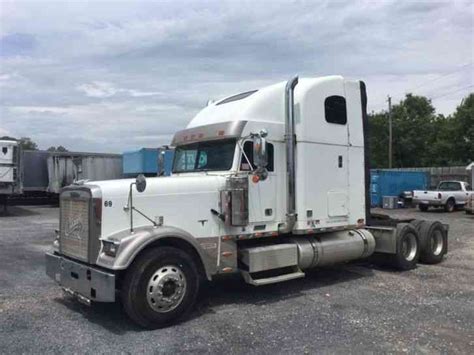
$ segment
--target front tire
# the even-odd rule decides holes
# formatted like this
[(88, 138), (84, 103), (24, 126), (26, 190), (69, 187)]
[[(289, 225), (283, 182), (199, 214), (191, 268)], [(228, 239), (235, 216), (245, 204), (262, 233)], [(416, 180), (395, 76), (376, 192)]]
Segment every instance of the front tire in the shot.
[(199, 290), (199, 276), (197, 267), (192, 256), (180, 249), (172, 247), (157, 247), (147, 250), (137, 258), (126, 273), (121, 291), (121, 298), (125, 311), (130, 318), (139, 325), (145, 328), (154, 329), (169, 325), (184, 317), (194, 304)]
[(447, 200), (445, 207), (445, 211), (448, 212), (453, 212), (455, 208), (455, 200), (451, 198)]
[(427, 212), (429, 207), (428, 205), (424, 204), (419, 204), (418, 206), (419, 210), (423, 212)]

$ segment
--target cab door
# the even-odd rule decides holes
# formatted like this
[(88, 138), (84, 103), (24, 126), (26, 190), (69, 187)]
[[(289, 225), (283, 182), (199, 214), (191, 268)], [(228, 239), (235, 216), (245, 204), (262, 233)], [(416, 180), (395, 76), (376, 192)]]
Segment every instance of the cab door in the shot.
[[(249, 223), (254, 224), (269, 222), (274, 221), (276, 212), (275, 208), (276, 206), (277, 179), (274, 170), (274, 151), (273, 144), (269, 143), (267, 144), (268, 154), (268, 166), (267, 164), (268, 175), (266, 179), (255, 182), (253, 180), (253, 175), (249, 173), (249, 190), (248, 194), (249, 208)], [(240, 171), (250, 171), (254, 168), (253, 161), (253, 141), (246, 141), (243, 146), (244, 154), (241, 154)]]

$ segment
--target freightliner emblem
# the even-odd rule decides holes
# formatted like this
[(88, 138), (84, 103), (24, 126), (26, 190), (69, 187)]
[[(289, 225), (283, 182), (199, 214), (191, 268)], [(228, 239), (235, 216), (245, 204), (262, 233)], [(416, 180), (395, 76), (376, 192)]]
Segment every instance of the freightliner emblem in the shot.
[(65, 237), (70, 239), (74, 239), (81, 240), (82, 238), (83, 226), (82, 222), (78, 219), (76, 219), (68, 221), (65, 227)]

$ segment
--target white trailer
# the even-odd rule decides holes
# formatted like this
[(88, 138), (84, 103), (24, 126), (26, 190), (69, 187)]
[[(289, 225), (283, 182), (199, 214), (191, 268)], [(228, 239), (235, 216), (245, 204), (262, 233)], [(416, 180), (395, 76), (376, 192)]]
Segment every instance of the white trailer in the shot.
[(60, 230), (54, 243), (54, 250), (46, 255), (47, 273), (68, 292), (83, 302), (114, 302), (119, 296), (127, 313), (138, 324), (150, 328), (167, 325), (184, 316), (191, 308), (197, 296), (201, 279), (211, 280), (217, 276), (238, 273), (250, 284), (257, 286), (303, 277), (308, 268), (375, 256), (404, 271), (415, 267), (418, 261), (439, 263), (447, 251), (447, 229), (440, 222), (375, 220), (370, 215), (366, 101), (365, 83), (332, 76), (319, 78), (293, 79), (260, 89), (228, 97), (208, 105), (191, 121), (186, 129), (176, 133), (172, 141), (175, 151), (172, 176), (89, 182), (65, 188), (60, 197)]
[(4, 204), (6, 210), (6, 198), (10, 195), (22, 193), (22, 187), (20, 173), (20, 155), (18, 142), (13, 140), (0, 140), (0, 203)]

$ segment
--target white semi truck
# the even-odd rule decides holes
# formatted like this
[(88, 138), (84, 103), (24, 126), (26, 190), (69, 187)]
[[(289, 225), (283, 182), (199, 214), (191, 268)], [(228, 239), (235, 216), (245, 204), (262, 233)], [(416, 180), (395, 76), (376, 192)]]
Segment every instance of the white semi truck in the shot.
[(52, 251), (46, 255), (46, 272), (67, 292), (86, 304), (93, 302), (113, 302), (120, 298), (129, 317), (143, 327), (152, 328), (168, 325), (181, 318), (192, 308), (202, 280), (212, 280), (218, 275), (240, 274), (247, 283), (258, 286), (304, 277), (306, 269), (370, 257), (373, 253), (394, 267), (405, 270), (415, 267), (419, 260), (428, 263), (440, 262), (447, 251), (447, 228), (438, 222), (372, 219), (369, 212), (368, 185), (366, 92), (364, 82), (347, 80), (339, 76), (293, 79), (267, 87), (235, 95), (210, 104), (197, 114), (185, 130), (177, 132), (172, 141), (175, 151), (172, 176), (166, 177), (87, 182), (66, 187), (60, 195), (60, 227)]

